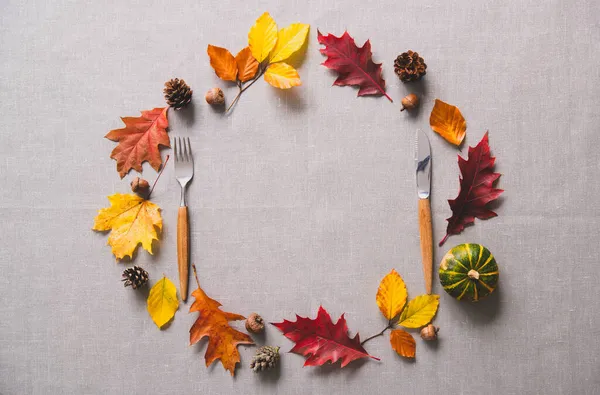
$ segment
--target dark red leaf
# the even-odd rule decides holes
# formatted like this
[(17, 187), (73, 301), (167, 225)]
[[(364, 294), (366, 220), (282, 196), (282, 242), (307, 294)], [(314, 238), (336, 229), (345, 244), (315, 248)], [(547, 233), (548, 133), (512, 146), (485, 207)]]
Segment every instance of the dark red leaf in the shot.
[(343, 314), (334, 325), (329, 314), (324, 308), (320, 306), (317, 317), (313, 320), (296, 315), (296, 322), (284, 320), (280, 323), (271, 323), (276, 327), (289, 339), (296, 343), (290, 351), (307, 357), (304, 366), (320, 366), (328, 362), (334, 363), (341, 359), (341, 367), (345, 366), (351, 362), (358, 359), (368, 357), (378, 360), (379, 359), (368, 354), (361, 344), (358, 333), (354, 338), (349, 338), (347, 324)]
[(458, 162), (462, 177), (459, 177), (460, 183), (460, 191), (458, 197), (448, 201), (453, 214), (448, 220), (447, 233), (439, 244), (441, 247), (450, 235), (460, 233), (466, 225), (473, 224), (475, 218), (488, 219), (498, 215), (486, 207), (488, 203), (496, 199), (504, 190), (493, 188), (493, 183), (502, 175), (493, 171), (495, 159), (491, 156), (487, 132), (476, 147), (469, 147), (467, 160), (458, 155)]
[(320, 44), (325, 45), (325, 48), (320, 49), (320, 52), (328, 57), (322, 64), (328, 68), (337, 71), (339, 75), (334, 84), (340, 86), (352, 85), (359, 86), (358, 96), (369, 95), (383, 95), (391, 101), (394, 101), (385, 93), (385, 81), (381, 75), (382, 71), (381, 64), (377, 64), (372, 61), (371, 45), (368, 39), (362, 47), (357, 47), (353, 38), (349, 35), (347, 31), (339, 38), (331, 34), (324, 36), (318, 31), (318, 40)]

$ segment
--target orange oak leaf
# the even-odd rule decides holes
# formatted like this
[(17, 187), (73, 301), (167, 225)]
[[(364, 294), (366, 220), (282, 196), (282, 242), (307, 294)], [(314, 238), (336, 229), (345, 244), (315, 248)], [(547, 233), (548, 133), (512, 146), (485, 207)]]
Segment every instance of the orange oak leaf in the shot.
[(431, 128), (449, 142), (458, 146), (462, 143), (466, 133), (466, 122), (459, 109), (455, 106), (446, 103), (436, 98), (430, 117), (430, 124)]
[(238, 70), (236, 61), (232, 54), (227, 49), (211, 45), (208, 45), (207, 52), (210, 59), (210, 63), (218, 77), (224, 80), (236, 82)]
[[(229, 325), (229, 321), (245, 320), (243, 316), (236, 314), (222, 311), (220, 308), (221, 304), (208, 296), (200, 287), (199, 282), (198, 287), (191, 295), (196, 299), (191, 306), (189, 312), (199, 312), (200, 314), (190, 330), (190, 345), (195, 344), (204, 337), (209, 337), (208, 346), (205, 355), (206, 367), (210, 366), (215, 360), (220, 359), (224, 368), (229, 371), (234, 376), (236, 363), (240, 362), (240, 355), (237, 349), (237, 345), (242, 344), (254, 344), (250, 336), (234, 329)], [(194, 273), (196, 273), (195, 266), (193, 266)], [(198, 279), (196, 275), (196, 282)]]
[(415, 340), (411, 334), (401, 329), (397, 329), (390, 332), (390, 342), (393, 349), (401, 356), (409, 358), (414, 358), (416, 350), (416, 344)]
[(238, 78), (241, 82), (245, 82), (250, 80), (255, 77), (256, 73), (257, 73), (259, 64), (256, 59), (252, 55), (252, 53), (249, 47), (246, 47), (239, 52), (235, 57), (236, 62), (238, 70)]
[(113, 150), (110, 157), (117, 161), (117, 170), (122, 178), (132, 169), (142, 173), (142, 163), (147, 160), (156, 171), (160, 169), (162, 162), (159, 146), (170, 147), (170, 141), (166, 130), (168, 126), (167, 112), (168, 108), (155, 108), (149, 111), (141, 111), (142, 117), (122, 117), (121, 119), (125, 124), (125, 128), (112, 130), (104, 137), (119, 143)]

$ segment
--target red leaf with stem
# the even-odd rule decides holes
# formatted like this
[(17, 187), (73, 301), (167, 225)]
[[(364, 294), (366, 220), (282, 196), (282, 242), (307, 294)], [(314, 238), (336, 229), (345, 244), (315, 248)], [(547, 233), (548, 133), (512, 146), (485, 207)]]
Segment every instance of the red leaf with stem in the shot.
[(502, 175), (493, 171), (495, 157), (491, 156), (488, 138), (488, 131), (476, 147), (469, 147), (467, 160), (458, 155), (458, 162), (462, 177), (459, 177), (460, 185), (459, 195), (453, 200), (448, 201), (453, 214), (448, 220), (447, 233), (438, 245), (442, 246), (449, 236), (453, 234), (459, 234), (468, 225), (474, 223), (474, 218), (487, 219), (498, 215), (485, 206), (496, 199), (504, 190), (493, 188), (493, 184)]
[(315, 320), (296, 315), (296, 322), (284, 320), (280, 323), (271, 323), (276, 327), (289, 339), (296, 343), (290, 351), (307, 357), (304, 366), (320, 366), (328, 362), (334, 363), (341, 359), (341, 368), (355, 360), (368, 357), (378, 360), (379, 359), (368, 354), (361, 344), (358, 333), (353, 338), (349, 338), (347, 324), (343, 314), (338, 320), (334, 325), (329, 313), (321, 306)]
[(320, 49), (320, 52), (328, 57), (322, 65), (339, 73), (334, 85), (341, 86), (352, 85), (359, 86), (358, 96), (371, 95), (383, 95), (393, 102), (393, 101), (387, 94), (385, 90), (385, 81), (382, 77), (382, 69), (381, 64), (374, 63), (372, 60), (371, 45), (368, 39), (362, 47), (358, 47), (355, 43), (354, 39), (346, 31), (341, 37), (337, 37), (331, 34), (325, 36), (318, 32), (318, 40), (320, 44), (325, 45), (325, 48)]

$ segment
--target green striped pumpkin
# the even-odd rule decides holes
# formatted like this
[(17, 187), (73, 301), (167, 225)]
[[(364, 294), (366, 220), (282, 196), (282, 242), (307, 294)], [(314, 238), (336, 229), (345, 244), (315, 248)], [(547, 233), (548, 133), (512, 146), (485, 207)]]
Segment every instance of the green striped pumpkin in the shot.
[(444, 257), (441, 262), (439, 270), (439, 275), (440, 281), (445, 291), (454, 297), (459, 300), (465, 299), (475, 302), (483, 298), (493, 292), (496, 287), (499, 275), (498, 267), (494, 257), (487, 248), (479, 244), (469, 244), (458, 245), (451, 249)]

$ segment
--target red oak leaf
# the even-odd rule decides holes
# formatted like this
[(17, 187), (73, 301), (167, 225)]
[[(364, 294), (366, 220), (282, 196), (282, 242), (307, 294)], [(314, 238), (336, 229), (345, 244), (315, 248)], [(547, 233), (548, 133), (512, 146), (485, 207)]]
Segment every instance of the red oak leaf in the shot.
[(168, 107), (166, 108), (155, 108), (149, 111), (141, 111), (142, 117), (122, 117), (121, 119), (125, 124), (125, 128), (110, 131), (105, 137), (111, 140), (119, 143), (111, 153), (111, 157), (117, 161), (117, 170), (122, 178), (132, 169), (142, 172), (142, 162), (148, 161), (157, 172), (162, 164), (162, 160), (159, 149), (159, 145), (170, 147), (169, 138), (166, 131), (168, 126), (167, 113)]
[(290, 351), (307, 357), (304, 366), (320, 366), (328, 362), (334, 363), (341, 359), (341, 367), (345, 366), (351, 362), (358, 359), (368, 357), (378, 360), (379, 359), (368, 354), (361, 344), (358, 333), (354, 338), (349, 338), (347, 324), (343, 314), (334, 325), (329, 314), (324, 308), (320, 307), (317, 316), (314, 320), (296, 315), (296, 323), (285, 320), (281, 323), (271, 323), (276, 327), (289, 339), (297, 344)]
[(498, 215), (486, 207), (488, 203), (496, 199), (504, 190), (493, 188), (493, 184), (502, 175), (493, 171), (495, 160), (491, 155), (488, 140), (488, 132), (475, 147), (469, 147), (467, 160), (458, 155), (458, 162), (462, 177), (459, 177), (460, 185), (459, 195), (453, 200), (448, 201), (453, 214), (448, 220), (447, 233), (439, 244), (441, 246), (451, 234), (459, 234), (465, 226), (474, 223), (474, 218), (487, 219)]
[(372, 61), (371, 45), (368, 39), (361, 48), (357, 47), (354, 40), (346, 31), (341, 37), (337, 37), (331, 34), (324, 36), (318, 31), (318, 40), (320, 44), (325, 45), (325, 48), (320, 49), (320, 52), (328, 57), (322, 64), (328, 68), (336, 71), (340, 74), (333, 85), (342, 86), (350, 85), (359, 86), (358, 96), (369, 95), (383, 95), (391, 101), (394, 101), (386, 94), (385, 87), (385, 81), (381, 75), (382, 71), (381, 64), (377, 64)]

